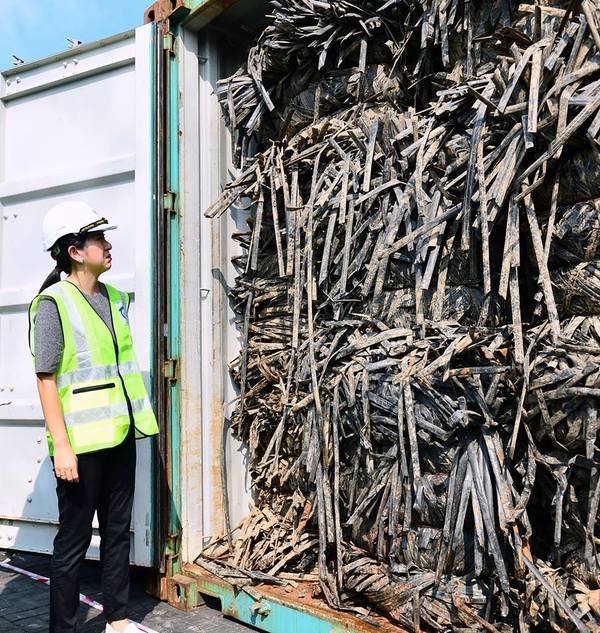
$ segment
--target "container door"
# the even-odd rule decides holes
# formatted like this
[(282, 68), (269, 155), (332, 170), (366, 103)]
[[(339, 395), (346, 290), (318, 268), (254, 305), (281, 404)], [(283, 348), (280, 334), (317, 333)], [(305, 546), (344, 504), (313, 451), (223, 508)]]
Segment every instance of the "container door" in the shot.
[(242, 253), (241, 246), (231, 237), (234, 232), (247, 230), (247, 212), (231, 208), (218, 219), (209, 220), (202, 214), (218, 196), (236, 170), (232, 162), (230, 136), (224, 125), (222, 113), (215, 92), (218, 80), (230, 76), (242, 61), (246, 46), (231, 39), (228, 34), (239, 32), (234, 22), (223, 22), (219, 31), (204, 27), (200, 32), (186, 28), (182, 30), (177, 49), (180, 63), (179, 87), (181, 95), (180, 127), (184, 132), (180, 140), (181, 214), (181, 351), (180, 488), (182, 537), (181, 552), (183, 562), (191, 562), (198, 556), (207, 538), (224, 533), (227, 516), (233, 528), (247, 515), (250, 501), (250, 481), (245, 447), (231, 436), (229, 424), (239, 392), (229, 373), (228, 364), (239, 355), (241, 332), (228, 295), (237, 275), (233, 260)]
[[(51, 553), (57, 522), (55, 480), (47, 453), (43, 421), (28, 344), (27, 308), (53, 264), (48, 254), (41, 249), (41, 221), (48, 208), (59, 201), (78, 199), (88, 202), (120, 227), (107, 235), (113, 246), (113, 269), (101, 279), (130, 293), (132, 301), (130, 313), (137, 354), (149, 388), (152, 383), (152, 244), (153, 28), (152, 24), (4, 72), (0, 77), (0, 442), (3, 452), (0, 467), (0, 548)], [(132, 528), (131, 563), (144, 566), (152, 565), (153, 490), (151, 439), (137, 442), (137, 483)], [(99, 557), (97, 521), (88, 557)]]

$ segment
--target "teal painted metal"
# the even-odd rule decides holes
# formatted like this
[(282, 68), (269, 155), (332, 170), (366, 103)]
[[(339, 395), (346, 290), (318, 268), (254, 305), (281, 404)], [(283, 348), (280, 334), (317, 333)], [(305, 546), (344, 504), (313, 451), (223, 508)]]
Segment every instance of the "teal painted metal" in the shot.
[(217, 4), (225, 4), (229, 6), (235, 3), (235, 0), (224, 1), (222, 0), (184, 0), (185, 7), (190, 10), (190, 14), (194, 14), (195, 12), (203, 10), (210, 6)]
[[(175, 194), (175, 212), (170, 214), (168, 225), (169, 242), (168, 247), (169, 273), (168, 282), (168, 321), (169, 325), (168, 338), (168, 357), (176, 360), (180, 358), (180, 330), (181, 306), (180, 283), (180, 234), (178, 202), (180, 187), (179, 98), (179, 59), (176, 46), (175, 52), (168, 55), (166, 70), (167, 104), (166, 146), (168, 151), (166, 182), (168, 191)], [(180, 410), (180, 383), (176, 379), (169, 382), (170, 466), (170, 489), (169, 542), (180, 544), (182, 490), (180, 462), (181, 458)], [(169, 31), (176, 43), (183, 24), (191, 14), (204, 9), (216, 8), (218, 13), (238, 0), (184, 0), (183, 6), (178, 6), (169, 17)], [(180, 562), (176, 555), (170, 573), (178, 573)]]
[(237, 590), (230, 584), (213, 576), (194, 573), (198, 592), (219, 599), (221, 603), (221, 609), (224, 614), (269, 633), (373, 633), (377, 631), (402, 633), (402, 629), (389, 625), (375, 627), (369, 624), (358, 622), (356, 618), (330, 610), (316, 608), (270, 595), (255, 588), (248, 592), (243, 589)]
[(196, 11), (198, 8), (203, 6), (204, 5), (209, 4), (213, 2), (213, 0), (185, 0), (185, 6), (192, 12)]
[(184, 5), (188, 12), (185, 16), (185, 21), (190, 20), (200, 13), (205, 13), (212, 18), (229, 8), (242, 0), (184, 0)]
[[(149, 80), (150, 92), (149, 96), (151, 105), (150, 112), (151, 121), (150, 126), (150, 148), (154, 148), (156, 143), (155, 132), (156, 110), (155, 106), (156, 68), (154, 52), (156, 31), (154, 28), (150, 39), (148, 54), (150, 61), (150, 75)], [(151, 488), (151, 505), (149, 533), (152, 540), (150, 548), (151, 554), (151, 565), (156, 565), (155, 554), (156, 514), (155, 510), (157, 505), (156, 492), (156, 468), (154, 452), (151, 452), (150, 458)], [(154, 203), (151, 196), (149, 213), (151, 218), (150, 227), (150, 243), (151, 253), (155, 253), (157, 247), (156, 242), (155, 225), (153, 220), (154, 208)], [(155, 380), (157, 368), (153, 361), (150, 365), (150, 386), (149, 395), (155, 405)], [(150, 283), (150, 314), (155, 315), (155, 283)], [(156, 182), (155, 165), (151, 165), (150, 174), (150, 180), (151, 194), (155, 191)], [(155, 359), (155, 337), (150, 336), (150, 358)], [(157, 272), (151, 259), (151, 279), (154, 280)], [(150, 161), (154, 162), (154, 154), (152, 150)]]
[[(168, 321), (169, 325), (168, 336), (168, 358), (173, 359), (180, 359), (180, 299), (179, 216), (177, 203), (179, 191), (179, 79), (178, 59), (176, 55), (168, 53), (167, 68), (167, 124), (166, 128), (167, 142), (167, 176), (166, 180), (168, 191), (175, 194), (175, 210), (169, 214), (168, 223), (169, 242), (168, 247), (169, 270), (168, 287)], [(170, 482), (171, 486), (169, 524), (170, 535), (178, 535), (181, 530), (180, 518), (181, 514), (181, 488), (180, 465), (181, 446), (180, 427), (180, 390), (179, 381), (173, 380), (168, 383), (170, 408), (169, 415), (171, 444), (170, 449)], [(173, 38), (177, 37), (178, 25), (170, 25)]]

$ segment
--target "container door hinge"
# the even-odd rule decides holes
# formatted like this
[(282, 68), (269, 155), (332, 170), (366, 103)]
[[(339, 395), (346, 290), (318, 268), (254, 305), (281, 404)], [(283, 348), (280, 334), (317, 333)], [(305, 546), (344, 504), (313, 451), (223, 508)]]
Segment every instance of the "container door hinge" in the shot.
[(177, 380), (176, 374), (177, 364), (177, 359), (170, 358), (165, 360), (163, 366), (163, 373), (164, 377), (170, 380)]
[(172, 192), (168, 192), (163, 195), (163, 206), (164, 210), (172, 214), (176, 213), (176, 194)]
[(163, 34), (163, 49), (168, 52), (172, 55), (176, 55), (176, 40), (174, 35), (170, 32)]

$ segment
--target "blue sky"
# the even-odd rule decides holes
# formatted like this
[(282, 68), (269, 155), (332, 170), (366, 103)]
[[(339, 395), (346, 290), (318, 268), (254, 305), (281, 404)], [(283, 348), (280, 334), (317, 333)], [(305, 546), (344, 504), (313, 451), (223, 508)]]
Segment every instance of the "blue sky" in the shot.
[(67, 37), (89, 42), (142, 25), (144, 11), (154, 0), (0, 0), (0, 70), (4, 70), (12, 66), (12, 53), (29, 62), (64, 50), (68, 47)]

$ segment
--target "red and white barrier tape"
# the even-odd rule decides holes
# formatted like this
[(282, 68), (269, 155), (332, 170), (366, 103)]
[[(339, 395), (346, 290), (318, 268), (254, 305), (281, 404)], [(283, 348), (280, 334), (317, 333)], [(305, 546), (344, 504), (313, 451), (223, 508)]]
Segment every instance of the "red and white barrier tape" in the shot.
[[(28, 577), (37, 582), (48, 585), (50, 584), (50, 580), (46, 577), (15, 566), (7, 562), (0, 562), (0, 567), (1, 567)], [(80, 593), (79, 598), (81, 602), (99, 611), (103, 611), (103, 605), (85, 595)], [(133, 622), (138, 629), (147, 633), (158, 633), (158, 632), (142, 624), (135, 622)]]

